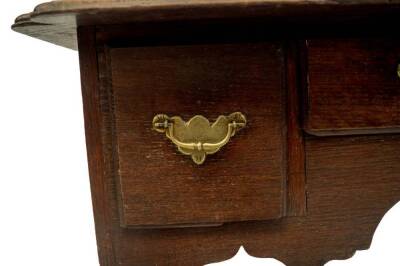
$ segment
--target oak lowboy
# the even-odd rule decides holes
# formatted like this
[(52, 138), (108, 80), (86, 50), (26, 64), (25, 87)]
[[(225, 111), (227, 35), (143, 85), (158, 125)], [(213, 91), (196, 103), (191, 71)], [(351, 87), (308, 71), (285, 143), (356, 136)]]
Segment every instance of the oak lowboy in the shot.
[(400, 198), (400, 39), (393, 26), (400, 13), (400, 1), (352, 1), (252, 0), (136, 1), (64, 0), (42, 4), (29, 14), (18, 17), (13, 27), (16, 31), (69, 48), (79, 50), (89, 167), (100, 261), (101, 265), (200, 265), (230, 259), (242, 245), (252, 256), (277, 258), (288, 266), (321, 266), (328, 260), (349, 258), (356, 250), (368, 248), (375, 229), (382, 217)]

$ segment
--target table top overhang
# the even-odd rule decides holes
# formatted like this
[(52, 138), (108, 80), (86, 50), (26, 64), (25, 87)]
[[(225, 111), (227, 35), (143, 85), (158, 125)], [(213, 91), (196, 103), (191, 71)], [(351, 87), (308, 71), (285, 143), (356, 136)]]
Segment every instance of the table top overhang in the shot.
[(275, 0), (161, 0), (63, 0), (54, 1), (38, 5), (33, 12), (19, 16), (12, 27), (15, 31), (72, 49), (77, 49), (77, 35), (76, 30), (78, 26), (128, 24), (143, 22), (184, 21), (222, 19), (253, 18), (305, 18), (309, 19), (313, 17), (318, 18), (338, 17), (345, 19), (350, 13), (352, 17), (368, 16), (387, 13), (394, 14), (400, 14), (400, 0), (390, 1), (386, 0)]

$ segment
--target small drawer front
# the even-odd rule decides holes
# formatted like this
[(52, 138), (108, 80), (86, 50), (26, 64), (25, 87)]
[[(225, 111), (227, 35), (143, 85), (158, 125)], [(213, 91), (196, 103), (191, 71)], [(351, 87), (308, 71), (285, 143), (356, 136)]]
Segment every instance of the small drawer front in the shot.
[(399, 71), (400, 55), (400, 41), (389, 39), (328, 39), (308, 40), (308, 67), (309, 81), (305, 127), (309, 133), (319, 135), (396, 132), (400, 131), (400, 75)]
[[(283, 86), (284, 62), (280, 45), (274, 43), (260, 44), (224, 44), (181, 46), (109, 48), (111, 83), (114, 106), (114, 121), (119, 184), (121, 225), (131, 227), (207, 226), (236, 221), (275, 219), (281, 217), (284, 203), (286, 126), (285, 93)], [(158, 114), (183, 117), (184, 122), (197, 115), (201, 115), (213, 122), (221, 115), (227, 115), (238, 111), (246, 116), (247, 125), (216, 153), (208, 155), (203, 164), (196, 164), (189, 156), (182, 154), (166, 136), (153, 129), (153, 118)]]

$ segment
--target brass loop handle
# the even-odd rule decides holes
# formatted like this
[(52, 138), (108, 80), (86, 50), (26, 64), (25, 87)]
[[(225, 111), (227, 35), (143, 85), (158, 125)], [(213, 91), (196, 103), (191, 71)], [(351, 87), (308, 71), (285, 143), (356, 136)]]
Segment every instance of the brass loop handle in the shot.
[(191, 155), (193, 160), (196, 164), (200, 164), (204, 163), (207, 154), (211, 154), (215, 153), (229, 142), (231, 137), (235, 135), (237, 131), (245, 127), (247, 122), (245, 116), (238, 111), (227, 116), (219, 116), (217, 120), (211, 125), (207, 118), (200, 115), (196, 115), (187, 122), (183, 121), (181, 117), (170, 117), (164, 114), (159, 114), (154, 117), (153, 122), (153, 128), (159, 132), (165, 133), (168, 139), (177, 146), (179, 151), (186, 155)]

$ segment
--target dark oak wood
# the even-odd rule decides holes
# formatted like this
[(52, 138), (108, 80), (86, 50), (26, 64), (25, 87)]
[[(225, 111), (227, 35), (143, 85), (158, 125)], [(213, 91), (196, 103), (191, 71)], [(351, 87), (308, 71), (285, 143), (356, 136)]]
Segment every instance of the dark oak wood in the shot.
[[(286, 174), (286, 95), (284, 87), (284, 58), (281, 44), (277, 43), (233, 44), (115, 48), (109, 48), (111, 84), (115, 108), (116, 147), (119, 164), (118, 173), (120, 179), (122, 207), (121, 222), (127, 226), (160, 226), (190, 224), (213, 224), (233, 221), (277, 219), (283, 215)], [(247, 116), (248, 125), (217, 153), (209, 156), (203, 166), (194, 165), (189, 156), (182, 155), (166, 137), (152, 129), (152, 118), (159, 113), (180, 116), (187, 121), (195, 115), (202, 115), (213, 121), (220, 115), (227, 115), (238, 110)]]
[[(202, 265), (231, 258), (242, 245), (251, 256), (276, 258), (289, 266), (319, 266), (330, 260), (350, 258), (356, 250), (368, 248), (376, 227), (386, 211), (400, 200), (400, 79), (396, 73), (400, 56), (399, 37), (391, 30), (400, 13), (400, 1), (268, 1), (210, 0), (186, 1), (75, 1), (50, 2), (39, 6), (33, 13), (19, 17), (13, 27), (17, 31), (70, 48), (76, 48), (76, 39), (79, 44), (85, 124), (92, 195), (100, 262), (101, 266)], [(153, 116), (159, 113), (182, 116), (186, 120), (199, 113), (213, 120), (220, 114), (225, 115), (239, 110), (247, 116), (249, 125), (216, 154), (208, 156), (205, 164), (197, 167), (187, 156), (181, 155), (165, 136), (150, 129)]]
[[(269, 221), (229, 223), (219, 227), (166, 229), (127, 229), (120, 226), (117, 196), (117, 186), (118, 180), (114, 174), (106, 171), (103, 190), (97, 190), (98, 197), (110, 199), (106, 208), (101, 210), (113, 216), (108, 222), (113, 236), (108, 239), (107, 246), (113, 246), (114, 254), (102, 265), (202, 265), (227, 259), (233, 256), (240, 246), (244, 246), (249, 254), (258, 257), (275, 257), (289, 266), (313, 266), (322, 265), (327, 261), (333, 259), (345, 259), (351, 256), (355, 250), (368, 248), (375, 228), (386, 211), (398, 201), (400, 193), (400, 135), (384, 136), (317, 138), (313, 137), (306, 139), (306, 160), (308, 207), (306, 216), (290, 217)], [(100, 104), (104, 121), (101, 127), (104, 135), (103, 142), (105, 157), (112, 160), (106, 162), (116, 165), (116, 157), (112, 157), (113, 151), (109, 147), (113, 146), (111, 110), (109, 101), (103, 100)], [(100, 99), (109, 99), (109, 83), (105, 77), (100, 74)], [(99, 50), (99, 61), (102, 66), (106, 65), (104, 51)]]
[(108, 173), (110, 173), (109, 166), (111, 161), (110, 154), (104, 144), (106, 140), (103, 134), (103, 128), (108, 126), (104, 123), (107, 118), (101, 108), (105, 106), (102, 97), (106, 94), (100, 90), (101, 88), (99, 79), (97, 54), (93, 47), (96, 41), (96, 35), (94, 27), (86, 27), (79, 31), (80, 66), (82, 79), (82, 90), (87, 152), (93, 206), (96, 229), (97, 242), (99, 254), (99, 258), (101, 265), (114, 265), (115, 260), (112, 236), (112, 217), (111, 206), (115, 198), (109, 190), (108, 182), (110, 182)]
[(397, 73), (398, 66), (400, 62), (400, 41), (392, 38), (385, 39), (313, 39), (308, 41), (308, 62), (309, 84), (305, 127), (309, 133), (319, 135), (348, 134), (371, 133), (400, 132), (400, 78)]
[(301, 47), (297, 41), (292, 41), (287, 45), (286, 54), (286, 78), (288, 94), (287, 101), (287, 123), (288, 129), (287, 150), (288, 154), (287, 187), (287, 215), (298, 216), (305, 215), (307, 210), (306, 190), (305, 157), (303, 133), (301, 125), (301, 107), (302, 75), (299, 62)]
[[(305, 28), (310, 29), (321, 27), (325, 31), (328, 24), (338, 25), (343, 23), (373, 21), (373, 25), (368, 25), (367, 32), (378, 25), (378, 31), (384, 31), (386, 27), (391, 29), (396, 23), (400, 9), (400, 1), (374, 0), (252, 0), (245, 1), (241, 0), (154, 0), (150, 1), (136, 0), (111, 0), (107, 1), (97, 0), (69, 0), (67, 1), (53, 1), (37, 6), (33, 12), (18, 17), (12, 27), (16, 31), (40, 39), (73, 49), (77, 49), (76, 34), (77, 26), (91, 26), (125, 24), (133, 24), (145, 22), (192, 21), (201, 21), (208, 24), (208, 21), (236, 19), (243, 21), (247, 19), (261, 19), (265, 27), (272, 24), (276, 30), (276, 26), (291, 23), (289, 29), (297, 28), (296, 32)], [(359, 31), (365, 29), (365, 26), (358, 26)], [(385, 22), (388, 18), (390, 22)]]

